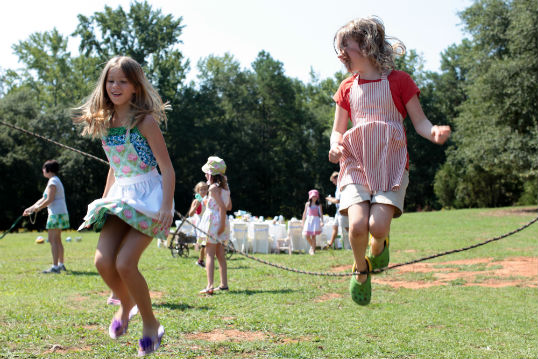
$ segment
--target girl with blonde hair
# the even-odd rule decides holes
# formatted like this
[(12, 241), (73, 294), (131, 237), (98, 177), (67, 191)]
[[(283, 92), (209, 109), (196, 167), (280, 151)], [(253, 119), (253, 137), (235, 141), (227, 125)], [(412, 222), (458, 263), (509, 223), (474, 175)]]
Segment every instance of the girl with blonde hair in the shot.
[[(403, 123), (404, 119), (408, 114), (416, 131), (423, 137), (437, 144), (443, 144), (450, 135), (450, 127), (433, 125), (424, 114), (418, 98), (420, 91), (408, 74), (394, 69), (394, 55), (404, 53), (405, 47), (400, 42), (390, 43), (381, 20), (375, 17), (354, 19), (338, 30), (334, 38), (334, 47), (340, 60), (352, 75), (343, 81), (333, 98), (336, 103), (335, 117), (330, 142), (329, 161), (341, 164), (337, 185), (341, 192), (339, 212), (349, 215), (349, 235), (354, 258), (353, 271), (365, 273), (351, 277), (350, 292), (353, 300), (360, 305), (369, 304), (371, 297), (370, 271), (388, 266), (389, 261), (389, 235), (391, 220), (402, 215), (405, 193), (409, 179), (409, 162), (407, 150), (407, 141)], [(369, 233), (371, 237), (369, 254), (365, 257), (368, 245)], [(352, 122), (352, 128), (347, 129), (349, 118)]]
[[(155, 236), (165, 240), (173, 219), (174, 207), (173, 199), (175, 183), (175, 174), (159, 124), (167, 122), (165, 112), (168, 107), (148, 81), (141, 66), (130, 57), (113, 57), (104, 67), (96, 88), (87, 101), (79, 108), (75, 121), (84, 125), (83, 134), (101, 138), (102, 144), (110, 165), (103, 196), (91, 203), (80, 229), (92, 227), (100, 233), (95, 258), (95, 264), (104, 281), (119, 298), (121, 304), (114, 316), (109, 327), (109, 336), (115, 339), (127, 333), (130, 309), (137, 305), (143, 321), (142, 337), (139, 341), (139, 355), (147, 355), (159, 348), (165, 329), (154, 316), (148, 287), (145, 279), (138, 269), (139, 258)], [(161, 174), (156, 170), (157, 165)]]

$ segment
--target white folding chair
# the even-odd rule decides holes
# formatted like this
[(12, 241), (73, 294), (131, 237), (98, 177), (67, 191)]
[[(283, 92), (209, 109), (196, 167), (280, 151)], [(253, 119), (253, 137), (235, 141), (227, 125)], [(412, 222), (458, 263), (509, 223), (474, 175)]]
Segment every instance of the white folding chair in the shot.
[(273, 242), (275, 245), (275, 253), (279, 253), (283, 250), (287, 250), (289, 254), (292, 254), (292, 250), (291, 239), (287, 236), (286, 225), (277, 223), (273, 225), (271, 236), (273, 237)]
[(322, 228), (322, 232), (320, 235), (316, 236), (316, 246), (322, 248), (322, 249), (326, 247), (332, 235), (333, 225), (334, 221), (335, 220), (331, 221), (330, 220), (325, 222), (324, 226)]
[(248, 252), (248, 238), (247, 234), (248, 232), (248, 228), (247, 223), (243, 222), (232, 222), (231, 227), (232, 225), (232, 240), (236, 249), (244, 252)]
[(307, 251), (307, 245), (306, 241), (303, 237), (302, 232), (302, 226), (301, 221), (297, 220), (290, 220), (288, 223), (288, 237), (291, 241), (292, 251)]
[(269, 253), (270, 249), (269, 225), (270, 224), (264, 223), (253, 223), (253, 241), (254, 251), (258, 253)]

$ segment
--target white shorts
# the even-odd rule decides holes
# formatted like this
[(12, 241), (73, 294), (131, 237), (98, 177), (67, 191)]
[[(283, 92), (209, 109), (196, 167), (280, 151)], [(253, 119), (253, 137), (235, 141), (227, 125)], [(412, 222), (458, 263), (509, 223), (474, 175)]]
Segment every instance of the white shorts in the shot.
[(394, 218), (400, 217), (402, 215), (406, 190), (409, 183), (409, 173), (405, 169), (399, 189), (395, 191), (379, 191), (371, 192), (368, 187), (358, 184), (348, 184), (341, 190), (340, 209), (341, 214), (347, 214), (348, 207), (367, 201), (371, 203), (387, 204), (396, 207)]
[(334, 220), (334, 224), (333, 226), (334, 228), (338, 228), (338, 226), (345, 228), (347, 228), (349, 227), (349, 223), (348, 216), (346, 215), (342, 215), (339, 210), (335, 214)]
[(339, 211), (336, 211), (334, 218), (334, 222), (333, 227), (337, 229), (340, 224), (341, 218), (342, 216)]
[(339, 213), (339, 215), (338, 222), (341, 228), (345, 228), (347, 231), (349, 227), (349, 219), (347, 215), (343, 215)]

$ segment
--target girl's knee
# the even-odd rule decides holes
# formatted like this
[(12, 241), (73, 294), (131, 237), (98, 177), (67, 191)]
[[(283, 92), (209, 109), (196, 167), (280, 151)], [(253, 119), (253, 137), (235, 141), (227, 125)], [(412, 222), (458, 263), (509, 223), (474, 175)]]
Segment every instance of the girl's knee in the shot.
[(94, 264), (100, 273), (103, 271), (109, 271), (113, 269), (115, 265), (113, 259), (102, 255), (101, 253), (96, 253), (95, 257), (94, 258)]
[(349, 234), (350, 237), (355, 238), (366, 236), (368, 235), (369, 230), (367, 221), (357, 221), (359, 222), (350, 223), (349, 226), (348, 230)]
[(120, 276), (121, 277), (123, 278), (132, 276), (138, 269), (137, 270), (137, 266), (132, 263), (128, 261), (122, 261), (120, 260), (116, 262), (115, 266), (116, 270)]
[(387, 225), (386, 223), (373, 220), (370, 220), (369, 231), (372, 236), (377, 239), (381, 239), (387, 237), (389, 233), (390, 229), (390, 223)]

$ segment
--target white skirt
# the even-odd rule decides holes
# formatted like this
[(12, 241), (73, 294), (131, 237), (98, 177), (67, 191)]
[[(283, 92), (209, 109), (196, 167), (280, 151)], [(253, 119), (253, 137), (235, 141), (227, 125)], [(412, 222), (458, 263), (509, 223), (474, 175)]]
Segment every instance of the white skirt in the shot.
[(161, 229), (161, 225), (157, 220), (163, 197), (162, 186), (162, 179), (156, 168), (152, 171), (138, 176), (116, 178), (106, 197), (94, 201), (89, 205), (87, 214), (84, 218), (84, 222), (79, 228), (79, 230), (90, 227), (93, 223), (94, 230), (100, 231), (106, 220), (108, 214), (116, 215), (128, 224), (143, 233), (151, 237), (166, 239), (169, 228)]

